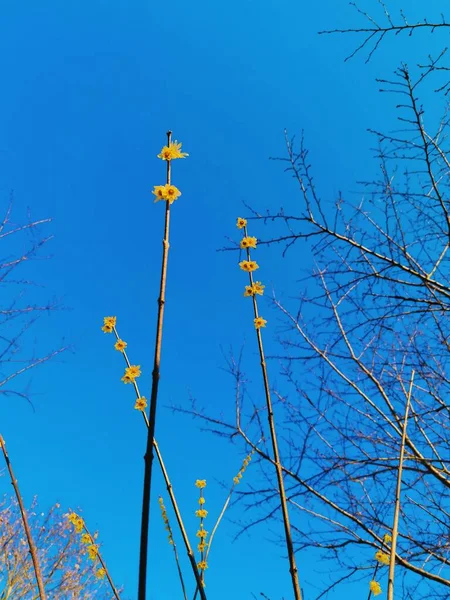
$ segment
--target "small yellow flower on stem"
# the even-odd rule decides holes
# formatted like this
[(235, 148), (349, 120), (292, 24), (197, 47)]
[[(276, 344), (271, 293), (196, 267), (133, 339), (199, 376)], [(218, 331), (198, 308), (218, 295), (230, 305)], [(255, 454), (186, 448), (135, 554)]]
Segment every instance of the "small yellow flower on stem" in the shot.
[(257, 243), (257, 239), (256, 237), (246, 236), (241, 239), (240, 245), (241, 249), (245, 249), (250, 248), (256, 249)]
[(206, 480), (196, 480), (195, 485), (197, 488), (202, 489), (206, 487)]
[(381, 551), (377, 551), (375, 555), (375, 559), (380, 563), (384, 565), (389, 565), (390, 559), (389, 555)]
[(390, 534), (386, 533), (383, 538), (383, 539), (385, 543), (385, 544), (389, 544), (392, 540), (392, 538)]
[(382, 593), (382, 591), (381, 587), (379, 583), (373, 580), (369, 582), (369, 585), (370, 591), (376, 596)]
[(201, 505), (205, 504), (205, 499), (204, 497), (200, 497), (198, 501), (199, 504)]
[(154, 186), (154, 189), (152, 193), (156, 196), (155, 202), (162, 200), (169, 201), (170, 204), (174, 202), (181, 194), (180, 190), (177, 187), (170, 184), (166, 184), (163, 186)]
[(248, 260), (244, 260), (239, 263), (240, 268), (244, 271), (248, 272), (252, 272), (259, 268), (259, 265), (255, 262), (257, 261)]
[(136, 378), (140, 376), (141, 372), (140, 365), (130, 365), (132, 366), (126, 368), (125, 371), (125, 376), (127, 376), (134, 380)]
[(236, 226), (240, 229), (244, 228), (247, 224), (247, 220), (243, 218), (239, 217), (238, 216)]
[(80, 534), (84, 527), (84, 522), (82, 518), (80, 517), (79, 516), (75, 522), (74, 521), (75, 531)]
[(197, 568), (200, 570), (206, 570), (208, 567), (207, 562), (203, 560), (198, 563), (197, 564)]
[(266, 326), (267, 321), (261, 317), (258, 317), (254, 319), (254, 323), (255, 329), (259, 330), (261, 328)]
[(76, 512), (73, 512), (67, 515), (67, 517), (68, 521), (72, 524), (75, 524), (79, 517)]
[(96, 545), (95, 544), (91, 544), (88, 548), (88, 553), (89, 559), (95, 561), (98, 555), (98, 549)]
[(205, 529), (202, 528), (197, 531), (196, 536), (200, 538), (200, 539), (204, 539), (207, 537), (208, 533)]
[(84, 544), (91, 544), (92, 542), (90, 535), (86, 533), (84, 533), (81, 537), (81, 542)]
[(125, 384), (130, 384), (134, 383), (135, 379), (136, 378), (130, 377), (131, 376), (125, 374), (121, 379), (124, 383)]
[(198, 545), (197, 547), (199, 552), (204, 552), (206, 549), (208, 545), (205, 541), (202, 540)]
[(147, 401), (145, 397), (139, 397), (136, 401), (134, 408), (137, 410), (144, 411), (147, 406)]
[(96, 575), (97, 579), (103, 579), (105, 577), (106, 573), (105, 569), (103, 568), (101, 568), (96, 571)]
[(127, 347), (127, 343), (124, 341), (120, 339), (115, 343), (114, 347), (117, 351), (124, 352), (125, 348)]
[(159, 158), (167, 161), (182, 158), (189, 156), (189, 154), (181, 151), (182, 143), (178, 143), (176, 140), (173, 142), (169, 143), (169, 145), (162, 148), (161, 152), (156, 156)]
[(245, 286), (244, 298), (245, 297), (251, 297), (257, 294), (259, 295), (263, 295), (265, 287), (265, 286), (261, 284), (261, 282), (257, 281), (259, 282), (255, 282), (251, 285)]
[(235, 485), (239, 484), (240, 480), (239, 477), (236, 476), (233, 478), (233, 482)]
[(109, 317), (104, 317), (104, 325), (108, 325), (112, 327), (116, 327), (117, 317), (113, 316), (107, 316)]
[(201, 518), (206, 518), (208, 514), (208, 511), (204, 509), (200, 509), (196, 511), (195, 512), (196, 517)]

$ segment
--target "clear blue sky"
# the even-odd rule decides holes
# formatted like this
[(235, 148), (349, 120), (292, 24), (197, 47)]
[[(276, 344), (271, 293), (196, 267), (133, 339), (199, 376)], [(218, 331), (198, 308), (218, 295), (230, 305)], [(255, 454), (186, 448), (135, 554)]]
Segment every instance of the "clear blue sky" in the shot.
[[(278, 163), (267, 160), (284, 152), (283, 128), (298, 134), (303, 127), (322, 197), (334, 198), (339, 190), (356, 192), (356, 181), (371, 178), (378, 167), (371, 157), (368, 127), (385, 128), (393, 124), (393, 98), (378, 94), (375, 77), (389, 75), (412, 46), (407, 40), (383, 46), (368, 66), (361, 57), (345, 64), (343, 59), (354, 46), (353, 38), (317, 36), (319, 30), (360, 22), (345, 0), (302, 3), (297, 0), (257, 0), (144, 2), (4, 0), (0, 9), (0, 61), (3, 85), (0, 100), (0, 198), (3, 206), (14, 189), (16, 221), (24, 218), (28, 206), (36, 218), (52, 217), (51, 260), (32, 264), (33, 277), (45, 285), (44, 295), (61, 297), (67, 309), (44, 319), (36, 330), (37, 347), (44, 350), (65, 340), (75, 349), (16, 385), (31, 387), (35, 411), (18, 399), (1, 399), (0, 421), (27, 503), (37, 493), (43, 508), (56, 501), (67, 507), (80, 507), (90, 528), (100, 530), (104, 556), (117, 583), (125, 585), (125, 597), (135, 599), (145, 435), (140, 417), (133, 409), (133, 391), (121, 384), (122, 359), (112, 348), (112, 339), (99, 331), (105, 314), (117, 315), (120, 335), (128, 341), (131, 360), (142, 365), (141, 387), (149, 390), (164, 207), (152, 202), (151, 187), (164, 181), (164, 166), (155, 158), (170, 127), (191, 158), (174, 163), (173, 181), (184, 193), (174, 207), (157, 435), (191, 532), (195, 532), (196, 477), (208, 479), (207, 496), (212, 517), (219, 510), (223, 496), (219, 482), (229, 482), (241, 464), (243, 450), (200, 432), (198, 423), (164, 408), (173, 404), (188, 405), (190, 392), (212, 413), (230, 415), (233, 409), (233, 383), (223, 370), (222, 347), (239, 349), (248, 340), (244, 365), (259, 394), (250, 307), (242, 298), (243, 277), (236, 265), (237, 255), (217, 252), (235, 232), (235, 217), (245, 214), (243, 200), (260, 209), (296, 208), (297, 191)], [(237, 526), (225, 521), (210, 561), (207, 588), (212, 599), (251, 598), (251, 592), (263, 591), (273, 600), (291, 597), (284, 551), (270, 542), (279, 533), (262, 527), (232, 543)], [(310, 266), (309, 247), (301, 245), (284, 260), (276, 248), (258, 250), (265, 282), (286, 298), (297, 290), (301, 270)], [(172, 558), (158, 515), (151, 530), (153, 539), (151, 577), (161, 577), (159, 592), (150, 594), (150, 600), (180, 597)], [(298, 557), (307, 600), (322, 586), (315, 574), (315, 557)], [(271, 322), (266, 334), (269, 348), (277, 317), (265, 309)], [(439, 14), (440, 1), (423, 3), (430, 15)], [(425, 36), (416, 36), (416, 51), (426, 56)], [(159, 474), (153, 492), (164, 492)], [(9, 492), (9, 483), (1, 478), (0, 492)], [(347, 587), (329, 597), (347, 598)], [(267, 238), (269, 231), (251, 230), (254, 235)], [(231, 520), (242, 515), (229, 512)]]

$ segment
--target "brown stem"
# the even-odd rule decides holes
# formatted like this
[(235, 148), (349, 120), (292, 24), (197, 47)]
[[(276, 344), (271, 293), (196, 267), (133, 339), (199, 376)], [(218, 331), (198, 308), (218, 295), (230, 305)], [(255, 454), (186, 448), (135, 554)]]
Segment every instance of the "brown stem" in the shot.
[[(285, 534), (285, 538), (289, 561), (291, 577), (295, 600), (301, 600), (302, 598), (297, 566), (296, 563), (291, 531), (287, 501), (283, 477), (283, 470), (281, 465), (275, 424), (269, 384), (267, 368), (263, 346), (261, 331), (258, 327), (256, 330), (265, 394), (268, 416), (268, 421), (271, 438), (278, 485), (278, 491), (280, 498)], [(255, 318), (259, 317), (256, 294), (252, 294), (252, 298)], [(253, 277), (252, 272), (249, 272), (250, 285), (253, 286)], [(247, 259), (250, 260), (250, 252), (247, 247)], [(247, 236), (247, 227), (244, 227), (244, 235)]]
[(388, 588), (387, 598), (390, 600), (394, 600), (394, 577), (397, 539), (398, 535), (398, 527), (400, 507), (400, 499), (402, 475), (406, 436), (408, 416), (410, 407), (412, 390), (415, 373), (413, 369), (411, 376), (410, 384), (408, 392), (404, 418), (400, 454), (397, 480), (395, 501), (395, 505), (392, 534), (390, 560), (389, 565)]
[[(114, 595), (117, 600), (121, 600), (118, 592), (113, 582), (105, 563), (100, 553), (98, 551), (97, 556), (97, 557), (101, 565), (105, 572), (105, 574), (112, 590)], [(87, 527), (83, 519), (83, 527), (85, 531), (89, 536), (92, 542), (94, 544), (94, 540)]]
[(21, 495), (19, 489), (17, 480), (14, 475), (11, 463), (8, 455), (3, 437), (0, 434), (0, 444), (5, 460), (10, 476), (11, 480), (18, 502), (22, 518), (24, 528), (32, 560), (39, 592), (39, 596), (41, 600), (46, 600), (46, 595), (43, 582), (42, 575), (37, 554), (37, 550), (32, 537)]
[[(166, 205), (161, 274), (156, 335), (154, 355), (154, 365), (152, 375), (152, 383), (149, 416), (149, 423), (146, 450), (144, 458), (144, 480), (141, 525), (140, 552), (138, 596), (138, 600), (146, 600), (147, 559), (150, 512), (150, 499), (155, 428), (158, 390), (160, 374), (160, 366), (165, 298), (169, 244), (170, 202), (166, 200)], [(167, 183), (170, 184), (171, 174), (170, 160), (167, 160)], [(171, 130), (167, 134), (169, 146), (171, 139)]]
[[(192, 550), (175, 496), (159, 447), (156, 440), (153, 435), (153, 447), (156, 453), (161, 469), (168, 493), (185, 546), (191, 565), (196, 582), (200, 589), (201, 600), (207, 600), (206, 595), (202, 584), (201, 579), (196, 563), (194, 554)], [(143, 419), (149, 431), (150, 429), (150, 423), (145, 411), (142, 411)], [(141, 397), (138, 385), (135, 380), (133, 383), (137, 399)], [(130, 362), (127, 354), (124, 350), (122, 353), (127, 367), (130, 367)], [(121, 339), (120, 338), (116, 328), (113, 329), (114, 333), (117, 340)], [(180, 576), (182, 581), (182, 576), (179, 569)], [(182, 583), (183, 587), (184, 590), (184, 583)]]

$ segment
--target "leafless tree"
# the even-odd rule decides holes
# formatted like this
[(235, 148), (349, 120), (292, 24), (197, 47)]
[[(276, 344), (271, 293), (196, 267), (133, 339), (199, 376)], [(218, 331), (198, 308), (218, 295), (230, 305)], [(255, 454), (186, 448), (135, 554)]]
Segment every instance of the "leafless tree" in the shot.
[[(286, 137), (287, 156), (280, 159), (298, 184), (300, 197), (296, 210), (262, 211), (248, 205), (249, 218), (267, 226), (265, 243), (283, 248), (283, 252), (312, 252), (314, 271), (306, 275), (297, 299), (283, 302), (275, 294), (271, 301), (281, 317), (278, 338), (280, 351), (272, 356), (272, 369), (277, 365), (282, 377), (273, 393), (279, 399), (275, 410), (284, 416), (282, 459), (289, 501), (298, 510), (294, 523), (296, 551), (308, 548), (322, 557), (317, 566), (331, 580), (318, 589), (317, 598), (348, 580), (369, 580), (373, 577), (375, 551), (390, 552), (384, 536), (392, 531), (396, 485), (404, 415), (411, 375), (415, 372), (405, 446), (396, 558), (396, 585), (403, 585), (402, 598), (450, 598), (450, 406), (449, 401), (450, 313), (450, 217), (449, 184), (447, 86), (434, 86), (440, 58), (412, 71), (403, 64), (391, 80), (380, 80), (381, 87), (397, 96), (401, 128), (393, 133), (373, 131), (380, 170), (377, 180), (360, 183), (361, 192), (355, 202), (344, 194), (324, 201), (316, 184), (305, 141)], [(270, 473), (272, 458), (265, 447), (254, 442), (265, 435), (263, 402), (249, 401), (240, 362), (231, 361), (229, 366), (236, 383), (236, 418), (232, 422), (194, 408), (190, 411), (207, 421), (211, 430), (234, 440), (239, 437), (260, 456), (261, 484), (241, 493), (241, 502), (260, 510), (246, 527), (280, 517), (273, 501), (277, 494)], [(427, 118), (419, 96), (427, 83), (444, 92), (443, 119)], [(380, 1), (390, 25), (385, 31), (376, 24), (365, 34), (379, 43), (397, 28)], [(379, 564), (378, 574), (387, 584), (387, 571)], [(426, 22), (419, 26), (434, 29), (439, 25)], [(443, 17), (441, 27), (448, 27)]]

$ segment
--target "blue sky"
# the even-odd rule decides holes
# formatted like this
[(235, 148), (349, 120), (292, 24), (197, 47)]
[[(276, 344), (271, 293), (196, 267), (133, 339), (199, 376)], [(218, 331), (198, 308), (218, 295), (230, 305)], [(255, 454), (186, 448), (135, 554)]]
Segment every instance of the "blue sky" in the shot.
[[(191, 392), (211, 413), (230, 415), (233, 409), (233, 382), (224, 371), (223, 349), (246, 347), (244, 368), (260, 394), (250, 308), (242, 298), (243, 276), (237, 267), (237, 254), (216, 252), (236, 235), (235, 217), (245, 214), (244, 201), (260, 209), (296, 208), (299, 200), (295, 186), (271, 157), (284, 155), (283, 129), (299, 134), (303, 128), (321, 195), (333, 199), (339, 190), (356, 194), (356, 181), (371, 178), (377, 170), (366, 128), (388, 128), (394, 124), (393, 98), (377, 93), (376, 76), (388, 76), (406, 54), (423, 58), (430, 49), (426, 36), (387, 42), (367, 66), (362, 57), (343, 63), (355, 44), (351, 36), (317, 36), (317, 31), (361, 22), (345, 0), (329, 0), (305, 4), (291, 0), (255, 0), (143, 2), (4, 1), (0, 10), (0, 61), (4, 84), (0, 102), (0, 198), (4, 207), (14, 190), (14, 219), (24, 220), (28, 206), (35, 218), (52, 217), (51, 261), (34, 261), (27, 272), (46, 287), (38, 294), (60, 298), (65, 308), (41, 320), (35, 331), (37, 348), (57, 347), (64, 340), (74, 348), (20, 383), (32, 390), (34, 409), (17, 399), (3, 397), (0, 407), (1, 426), (27, 502), (37, 493), (43, 508), (57, 501), (68, 507), (81, 507), (89, 527), (100, 531), (104, 556), (117, 583), (125, 585), (126, 598), (135, 598), (144, 443), (144, 428), (133, 407), (132, 391), (121, 384), (122, 363), (109, 338), (100, 331), (103, 314), (117, 314), (119, 333), (128, 341), (131, 361), (142, 365), (141, 387), (150, 388), (164, 206), (152, 202), (151, 187), (164, 182), (164, 167), (156, 158), (169, 127), (191, 157), (174, 164), (173, 181), (183, 192), (173, 211), (166, 314), (157, 434), (190, 531), (195, 533), (195, 478), (207, 478), (210, 515), (218, 513), (224, 495), (220, 483), (230, 481), (244, 457), (242, 449), (200, 432), (199, 424), (166, 408), (174, 404), (188, 406)], [(208, 574), (208, 591), (217, 600), (264, 591), (273, 600), (290, 596), (289, 578), (282, 550), (270, 542), (280, 532), (260, 528), (232, 543), (238, 526), (224, 522)], [(283, 260), (278, 248), (262, 248), (257, 254), (266, 283), (286, 299), (298, 292), (301, 273), (312, 266), (308, 246), (299, 246)], [(149, 599), (178, 597), (176, 575), (159, 516), (154, 512), (151, 578), (158, 577), (158, 588)], [(321, 583), (314, 574), (314, 559), (299, 556), (299, 567), (308, 600)], [(265, 335), (270, 350), (277, 317), (266, 309), (274, 325)], [(439, 1), (427, 1), (428, 15), (439, 15)], [(0, 492), (9, 492), (9, 483), (1, 478)], [(164, 491), (158, 474), (153, 492)], [(271, 232), (257, 229), (250, 232), (263, 238)], [(439, 47), (437, 33), (431, 49)], [(337, 600), (348, 592), (335, 592)]]

